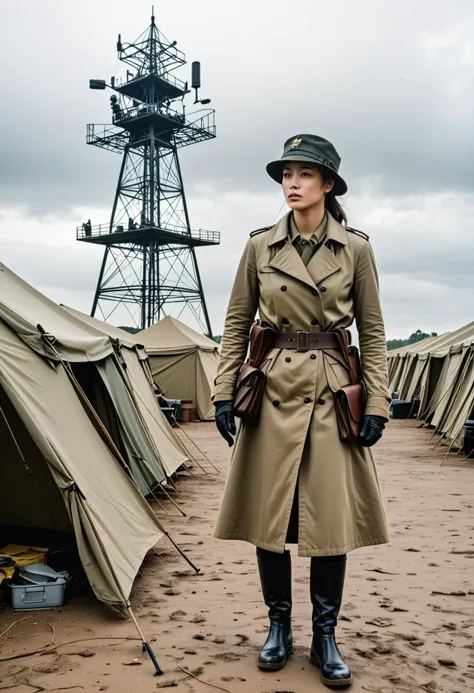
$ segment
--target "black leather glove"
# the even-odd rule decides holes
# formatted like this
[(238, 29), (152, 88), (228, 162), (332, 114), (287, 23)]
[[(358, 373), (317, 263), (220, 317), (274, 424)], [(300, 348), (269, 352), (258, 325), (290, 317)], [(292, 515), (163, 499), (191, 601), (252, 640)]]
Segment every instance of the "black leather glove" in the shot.
[(234, 443), (233, 437), (236, 433), (236, 429), (233, 405), (232, 401), (219, 401), (215, 403), (215, 418), (217, 427), (221, 435), (228, 443), (229, 447), (232, 447)]
[(359, 434), (359, 441), (362, 446), (367, 447), (373, 446), (382, 436), (385, 425), (384, 425), (388, 420), (384, 417), (373, 415), (369, 415), (364, 417)]

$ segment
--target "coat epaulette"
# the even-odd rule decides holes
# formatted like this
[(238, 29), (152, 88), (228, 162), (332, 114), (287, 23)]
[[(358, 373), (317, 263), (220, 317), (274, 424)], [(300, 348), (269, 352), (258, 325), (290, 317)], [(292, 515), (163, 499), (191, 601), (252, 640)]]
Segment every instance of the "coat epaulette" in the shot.
[(252, 237), (259, 234), (269, 230), (273, 228), (273, 226), (270, 226), (262, 228), (252, 231), (250, 234), (250, 237)]
[(346, 231), (348, 231), (357, 235), (363, 238), (367, 241), (369, 241), (369, 236), (363, 232), (357, 229), (355, 229), (351, 227), (346, 226)]

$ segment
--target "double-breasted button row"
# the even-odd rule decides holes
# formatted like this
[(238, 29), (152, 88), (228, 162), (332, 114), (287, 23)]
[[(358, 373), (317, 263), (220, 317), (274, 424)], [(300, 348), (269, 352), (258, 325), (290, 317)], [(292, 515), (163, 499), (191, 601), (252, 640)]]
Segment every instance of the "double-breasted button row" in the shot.
[[(315, 360), (317, 358), (316, 354), (311, 354), (310, 358), (313, 360)], [(290, 358), (292, 357), (286, 357), (285, 360), (285, 362), (290, 363), (292, 359)]]
[(281, 291), (285, 292), (286, 290), (287, 292), (287, 287), (286, 285), (282, 285), (281, 287)]
[(282, 319), (282, 324), (287, 325), (290, 323), (289, 319), (285, 317), (283, 318)]
[(317, 325), (319, 324), (317, 318), (316, 320), (315, 318), (311, 320), (311, 325)]
[[(309, 396), (304, 399), (304, 403), (308, 404), (312, 402), (312, 400)], [(318, 399), (317, 402), (318, 405), (323, 405), (325, 404), (325, 400), (323, 399)], [(280, 404), (281, 403), (277, 400), (274, 400), (272, 404), (273, 404), (274, 407), (278, 407)]]

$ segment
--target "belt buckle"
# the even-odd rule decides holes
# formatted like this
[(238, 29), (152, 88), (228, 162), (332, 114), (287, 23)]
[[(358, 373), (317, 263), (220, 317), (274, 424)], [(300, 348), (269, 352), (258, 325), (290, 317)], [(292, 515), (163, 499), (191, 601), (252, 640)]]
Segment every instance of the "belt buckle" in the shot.
[(296, 336), (296, 352), (305, 352), (309, 350), (309, 337), (308, 332), (304, 331), (297, 331)]

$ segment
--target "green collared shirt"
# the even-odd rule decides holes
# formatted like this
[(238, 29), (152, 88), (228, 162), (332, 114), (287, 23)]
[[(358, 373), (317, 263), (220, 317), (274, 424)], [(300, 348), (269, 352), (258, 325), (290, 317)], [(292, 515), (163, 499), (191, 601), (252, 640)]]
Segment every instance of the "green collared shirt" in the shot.
[(320, 224), (313, 233), (310, 239), (305, 239), (301, 237), (294, 220), (294, 215), (290, 213), (289, 220), (289, 235), (291, 243), (293, 244), (306, 267), (313, 256), (324, 242), (326, 236), (327, 222), (328, 220), (326, 212)]

